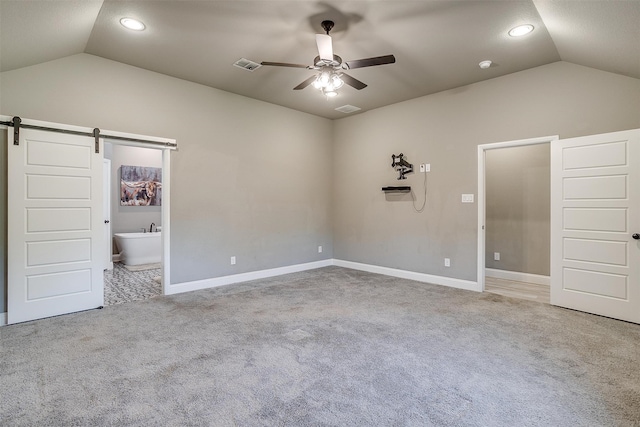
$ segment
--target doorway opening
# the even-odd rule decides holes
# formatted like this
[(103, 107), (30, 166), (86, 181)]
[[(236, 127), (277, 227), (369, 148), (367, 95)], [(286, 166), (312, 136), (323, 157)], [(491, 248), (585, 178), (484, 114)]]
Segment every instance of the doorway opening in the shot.
[(107, 306), (152, 298), (163, 294), (163, 255), (162, 250), (163, 228), (166, 223), (162, 207), (169, 197), (168, 191), (164, 191), (163, 149), (147, 147), (105, 140), (104, 148), (105, 162), (104, 202), (105, 212), (105, 241), (107, 257), (104, 275), (104, 305)]
[(478, 146), (478, 281), (481, 290), (510, 297), (549, 303), (550, 285), (550, 145), (558, 136), (546, 137), (489, 144)]

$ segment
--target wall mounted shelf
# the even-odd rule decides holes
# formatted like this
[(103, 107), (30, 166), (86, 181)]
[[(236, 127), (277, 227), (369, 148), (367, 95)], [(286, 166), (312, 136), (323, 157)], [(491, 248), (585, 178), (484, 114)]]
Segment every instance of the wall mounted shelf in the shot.
[(387, 187), (382, 187), (382, 191), (387, 192), (410, 192), (412, 187), (408, 186), (389, 186)]

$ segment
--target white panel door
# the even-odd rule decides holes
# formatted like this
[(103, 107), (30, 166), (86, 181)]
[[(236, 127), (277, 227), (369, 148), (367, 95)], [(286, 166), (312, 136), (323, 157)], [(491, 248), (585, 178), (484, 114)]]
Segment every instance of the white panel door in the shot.
[(100, 144), (100, 153), (95, 153), (94, 138), (21, 128), (18, 146), (14, 145), (13, 132), (9, 132), (8, 163), (8, 323), (14, 323), (95, 308), (103, 305), (104, 225), (102, 211), (102, 140)]
[(551, 304), (632, 322), (640, 324), (640, 130), (633, 130), (561, 140), (551, 145), (551, 195), (552, 199), (551, 226), (552, 233), (551, 276)]

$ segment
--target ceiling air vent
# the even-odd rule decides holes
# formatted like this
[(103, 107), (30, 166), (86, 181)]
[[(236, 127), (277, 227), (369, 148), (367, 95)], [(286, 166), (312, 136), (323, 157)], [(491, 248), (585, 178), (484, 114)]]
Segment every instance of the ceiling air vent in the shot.
[(334, 109), (335, 110), (346, 114), (361, 110), (361, 108), (355, 106), (349, 105), (345, 105)]
[(259, 64), (250, 60), (243, 58), (241, 58), (233, 64), (235, 66), (249, 71), (253, 71), (258, 68), (262, 66)]

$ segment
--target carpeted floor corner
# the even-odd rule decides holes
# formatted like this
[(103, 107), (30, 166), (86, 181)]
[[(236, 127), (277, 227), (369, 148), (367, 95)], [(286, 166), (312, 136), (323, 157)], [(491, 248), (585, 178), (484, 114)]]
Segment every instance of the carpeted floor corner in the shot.
[(543, 304), (431, 285), (336, 267), (327, 268), (173, 296), (167, 296), (0, 328), (0, 425), (74, 425), (315, 426), (640, 426), (640, 326)]

